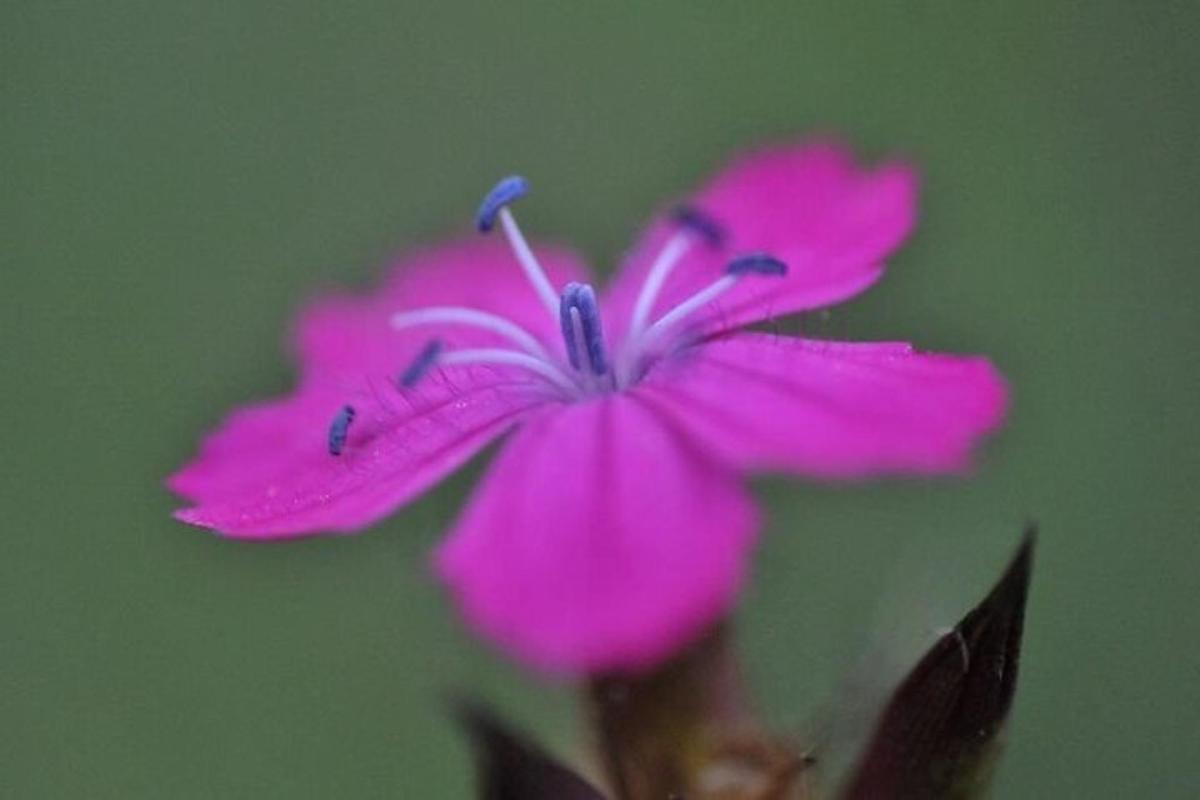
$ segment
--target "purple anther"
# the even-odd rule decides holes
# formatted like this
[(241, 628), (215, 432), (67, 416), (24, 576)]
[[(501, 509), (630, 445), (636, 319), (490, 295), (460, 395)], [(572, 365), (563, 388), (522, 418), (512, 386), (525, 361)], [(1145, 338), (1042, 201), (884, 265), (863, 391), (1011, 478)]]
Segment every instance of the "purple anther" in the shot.
[(681, 226), (699, 235), (710, 247), (717, 248), (724, 244), (726, 237), (726, 229), (710, 215), (694, 206), (684, 204), (676, 207), (670, 212), (671, 219)]
[(784, 276), (787, 272), (787, 264), (774, 257), (761, 252), (742, 256), (735, 259), (726, 266), (726, 274), (738, 276), (752, 274), (768, 276)]
[(340, 456), (343, 451), (347, 438), (349, 429), (355, 417), (356, 412), (353, 406), (347, 405), (341, 408), (331, 423), (328, 434), (328, 445), (329, 453), (334, 456)]
[(573, 368), (582, 370), (580, 344), (577, 340), (572, 311), (579, 316), (580, 330), (591, 370), (597, 375), (601, 375), (608, 371), (599, 309), (594, 290), (590, 285), (572, 282), (567, 285), (562, 293), (560, 307), (560, 323), (569, 361)]
[(439, 340), (433, 339), (426, 344), (400, 376), (398, 380), (399, 386), (403, 388), (412, 388), (422, 379), (435, 364), (443, 349), (443, 343)]
[(520, 176), (514, 175), (502, 179), (490, 190), (481, 203), (476, 214), (475, 222), (478, 230), (484, 233), (491, 231), (494, 226), (497, 215), (504, 207), (525, 195), (529, 189), (528, 181)]

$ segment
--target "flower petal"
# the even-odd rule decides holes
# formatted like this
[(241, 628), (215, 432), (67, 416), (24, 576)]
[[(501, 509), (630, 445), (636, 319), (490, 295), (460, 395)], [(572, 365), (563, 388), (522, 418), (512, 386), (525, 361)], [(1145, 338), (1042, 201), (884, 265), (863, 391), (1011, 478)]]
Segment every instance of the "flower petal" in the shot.
[(818, 341), (753, 333), (738, 333), (704, 343), (658, 365), (635, 391), (653, 404), (679, 419), (699, 442), (726, 461), (747, 468), (783, 469), (820, 477), (855, 477), (879, 473), (940, 473), (967, 467), (972, 446), (1002, 421), (1008, 392), (1002, 378), (987, 359), (918, 353), (905, 343), (859, 344)]
[[(323, 384), (311, 384), (295, 396), (235, 412), (203, 445), (198, 457), (169, 479), (169, 486), (197, 504), (176, 513), (178, 519), (240, 538), (278, 538), (329, 531), (352, 531), (373, 522), (453, 471), (545, 399), (525, 383), (513, 383), (490, 369), (443, 370), (415, 389), (399, 393), (390, 384), (366, 385), (355, 395), (348, 395)], [(347, 403), (357, 410), (342, 454), (335, 456), (329, 452), (328, 433), (332, 418)]]
[(674, 652), (728, 610), (741, 583), (747, 555), (758, 526), (756, 508), (733, 474), (700, 455), (668, 422), (634, 398), (614, 394), (585, 403), (544, 410), (506, 444), (448, 540), (436, 552), (436, 568), (449, 585), (470, 624), (528, 662), (552, 671), (597, 671), (648, 667)]
[[(416, 253), (399, 262), (378, 293), (368, 296), (331, 296), (318, 301), (302, 315), (295, 342), (303, 365), (300, 386), (293, 396), (235, 412), (202, 446), (200, 456), (169, 479), (169, 486), (198, 505), (177, 513), (178, 518), (238, 537), (267, 538), (362, 528), (439, 480), (504, 431), (527, 409), (544, 402), (545, 392), (537, 378), (507, 367), (438, 367), (415, 388), (397, 392), (395, 380), (434, 337), (450, 346), (513, 345), (494, 333), (454, 324), (394, 330), (388, 321), (395, 311), (429, 305), (458, 305), (501, 314), (548, 343), (558, 341), (557, 320), (547, 313), (501, 240), (478, 238)], [(553, 282), (583, 279), (586, 271), (569, 252), (540, 246), (537, 250)], [(345, 453), (331, 456), (327, 437), (332, 418), (346, 404), (357, 409)]]
[[(744, 325), (767, 318), (834, 304), (861, 292), (882, 275), (883, 261), (905, 238), (915, 223), (917, 182), (914, 172), (906, 165), (893, 162), (868, 171), (857, 166), (849, 150), (835, 143), (820, 142), (769, 149), (739, 159), (687, 202), (725, 231), (725, 242), (717, 248), (696, 243), (671, 274), (654, 306), (653, 319), (718, 278), (732, 257), (762, 251), (783, 260), (790, 269), (784, 278), (751, 277), (715, 302), (699, 324), (710, 332)], [(665, 216), (654, 223), (634, 250), (607, 298), (614, 330), (625, 331), (634, 301), (655, 257), (680, 225)]]
[[(468, 238), (453, 244), (416, 252), (398, 261), (380, 291), (369, 296), (335, 295), (320, 299), (302, 313), (296, 336), (296, 346), (306, 374), (340, 375), (367, 372), (398, 373), (433, 338), (439, 338), (451, 347), (513, 347), (512, 342), (493, 333), (459, 324), (424, 325), (397, 331), (388, 322), (394, 312), (434, 306), (462, 306), (500, 315), (524, 328), (554, 352), (562, 348), (557, 318), (549, 315), (501, 237)], [(560, 287), (571, 281), (588, 281), (586, 266), (571, 252), (559, 247), (535, 246), (536, 252), (553, 285)]]

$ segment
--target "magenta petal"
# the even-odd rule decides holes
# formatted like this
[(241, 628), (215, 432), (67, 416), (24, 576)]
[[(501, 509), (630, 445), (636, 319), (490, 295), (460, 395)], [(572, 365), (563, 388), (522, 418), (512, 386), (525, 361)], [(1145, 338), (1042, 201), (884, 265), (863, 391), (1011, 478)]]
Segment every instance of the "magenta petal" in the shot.
[[(302, 315), (296, 338), (303, 369), (301, 384), (294, 396), (235, 412), (203, 445), (199, 456), (168, 480), (171, 488), (197, 504), (176, 514), (180, 519), (239, 537), (268, 538), (357, 529), (371, 523), (452, 471), (544, 399), (545, 387), (530, 385), (529, 376), (501, 368), (436, 368), (417, 389), (396, 390), (396, 379), (433, 337), (451, 346), (512, 345), (494, 334), (454, 324), (396, 330), (388, 323), (393, 312), (431, 305), (458, 305), (502, 314), (547, 343), (558, 341), (557, 320), (547, 312), (505, 245), (496, 239), (474, 239), (413, 254), (398, 263), (380, 291), (370, 296), (335, 296), (320, 300)], [(586, 277), (586, 271), (568, 251), (540, 246), (536, 249), (556, 285)], [(328, 450), (328, 430), (335, 415), (346, 404), (357, 410), (344, 454), (334, 457)]]
[[(526, 411), (544, 402), (526, 386), (484, 379), (483, 369), (462, 375), (436, 374), (418, 389), (402, 395), (386, 383), (349, 396), (320, 387), (307, 389), (296, 396), (236, 412), (203, 444), (199, 456), (168, 480), (171, 488), (197, 504), (175, 514), (181, 520), (240, 538), (279, 538), (326, 531), (351, 531), (370, 524), (447, 475), (511, 426)], [(358, 411), (341, 455), (333, 456), (328, 449), (328, 427), (340, 408), (349, 402)]]
[[(770, 317), (833, 304), (863, 291), (882, 275), (883, 260), (904, 240), (915, 223), (917, 180), (911, 168), (894, 162), (870, 170), (858, 167), (849, 151), (834, 143), (823, 142), (765, 150), (739, 159), (687, 202), (726, 231), (726, 242), (719, 248), (696, 245), (674, 271), (655, 306), (655, 317), (720, 276), (726, 263), (734, 256), (765, 251), (784, 261), (790, 267), (787, 277), (749, 279), (715, 303), (704, 322), (710, 331), (737, 327)], [(634, 251), (608, 296), (613, 324), (624, 328), (637, 293), (653, 259), (679, 225), (665, 217), (654, 223)]]
[(454, 531), (436, 554), (436, 564), (470, 624), (526, 661), (549, 670), (570, 672), (644, 668), (672, 653), (730, 608), (740, 584), (759, 520), (751, 500), (734, 476), (698, 453), (668, 422), (633, 397), (613, 395), (576, 405), (545, 409), (508, 441)]
[(1004, 415), (1007, 393), (1004, 380), (986, 359), (917, 353), (904, 343), (856, 344), (817, 341), (741, 332), (703, 344), (659, 366), (636, 391), (650, 403), (681, 420), (698, 443), (730, 463), (746, 468), (784, 469), (818, 477), (856, 477), (880, 473), (939, 473), (967, 468), (972, 447), (984, 435), (998, 426)]
[[(498, 237), (478, 237), (409, 254), (395, 264), (382, 288), (371, 296), (335, 295), (320, 299), (303, 312), (294, 338), (306, 375), (355, 375), (367, 372), (396, 375), (432, 337), (441, 339), (450, 347), (513, 346), (509, 341), (489, 332), (459, 325), (420, 326), (400, 331), (393, 330), (387, 321), (394, 312), (432, 306), (463, 306), (504, 316), (527, 330), (554, 351), (562, 347), (557, 318), (549, 315), (503, 240)], [(567, 249), (533, 244), (553, 285), (561, 288), (569, 281), (588, 281), (586, 266)]]

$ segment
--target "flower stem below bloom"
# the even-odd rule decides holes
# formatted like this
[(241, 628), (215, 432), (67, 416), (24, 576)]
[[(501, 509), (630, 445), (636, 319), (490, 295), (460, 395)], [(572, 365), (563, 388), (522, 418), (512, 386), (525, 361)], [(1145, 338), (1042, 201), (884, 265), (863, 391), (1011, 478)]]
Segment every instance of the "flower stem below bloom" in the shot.
[(750, 709), (725, 624), (721, 624), (679, 657), (647, 674), (593, 677), (586, 690), (612, 794), (619, 800), (656, 800), (669, 797), (705, 797), (718, 785), (725, 792), (754, 791), (746, 797), (779, 797), (796, 784), (807, 761), (794, 750), (766, 736)]

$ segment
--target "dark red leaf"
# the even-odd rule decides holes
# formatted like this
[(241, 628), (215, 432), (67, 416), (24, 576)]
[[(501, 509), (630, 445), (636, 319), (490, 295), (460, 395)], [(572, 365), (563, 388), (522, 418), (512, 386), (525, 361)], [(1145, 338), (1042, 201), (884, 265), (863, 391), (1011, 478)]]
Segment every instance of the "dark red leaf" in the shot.
[(461, 702), (457, 704), (458, 718), (471, 739), (475, 749), (478, 775), (478, 796), (483, 800), (604, 800), (603, 795), (583, 779), (558, 762), (539, 747), (504, 725), (494, 713), (477, 703)]
[(1031, 526), (1010, 565), (988, 596), (951, 631), (939, 639), (895, 691), (860, 762), (852, 774), (843, 800), (933, 800), (975, 797), (987, 782), (999, 735), (1012, 704), (1016, 685), (1023, 623), (1031, 572), (1035, 529)]

